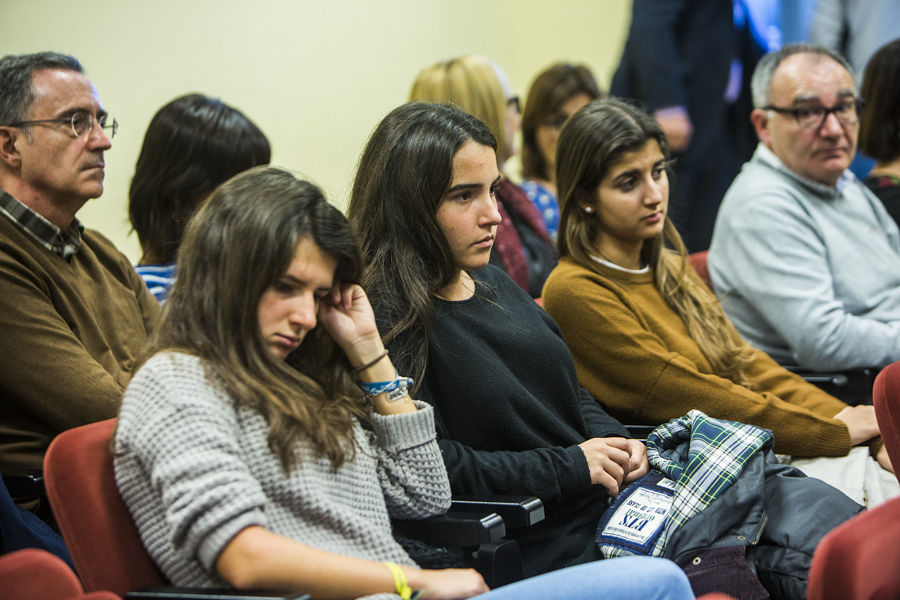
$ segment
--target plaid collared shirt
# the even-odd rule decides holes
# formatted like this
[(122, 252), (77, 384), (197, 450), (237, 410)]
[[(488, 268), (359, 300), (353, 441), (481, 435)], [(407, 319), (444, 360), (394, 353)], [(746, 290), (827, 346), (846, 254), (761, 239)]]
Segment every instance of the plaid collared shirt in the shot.
[(0, 188), (0, 213), (4, 214), (14, 223), (40, 243), (44, 247), (68, 261), (75, 254), (79, 251), (82, 243), (82, 232), (84, 228), (77, 218), (73, 220), (68, 229), (64, 231), (59, 228)]

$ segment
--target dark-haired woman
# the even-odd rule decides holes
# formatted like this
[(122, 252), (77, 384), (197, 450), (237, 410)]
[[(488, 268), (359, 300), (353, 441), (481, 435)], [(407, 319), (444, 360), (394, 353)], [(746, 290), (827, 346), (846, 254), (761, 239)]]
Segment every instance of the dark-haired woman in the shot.
[[(563, 128), (558, 143), (557, 170), (562, 216), (558, 250), (563, 258), (544, 287), (544, 304), (561, 328), (575, 360), (580, 381), (618, 417), (632, 423), (660, 424), (696, 408), (713, 417), (743, 422), (773, 430), (775, 451), (795, 457), (842, 457), (879, 434), (872, 406), (850, 407), (776, 364), (769, 356), (745, 343), (730, 323), (714, 295), (688, 265), (682, 240), (668, 218), (667, 140), (657, 123), (641, 109), (617, 100), (597, 100), (573, 115)], [(793, 460), (794, 465), (840, 488), (859, 502), (872, 505), (897, 493), (897, 480), (868, 457), (868, 448), (862, 447), (846, 458), (844, 474), (833, 460)], [(878, 462), (889, 468), (886, 452), (879, 444)]]
[[(536, 494), (545, 502), (547, 520), (525, 531), (509, 531), (520, 543), (526, 575), (599, 559), (594, 530), (611, 494), (647, 471), (646, 451), (641, 442), (627, 439), (625, 428), (605, 414), (597, 402), (578, 385), (570, 355), (553, 321), (502, 270), (487, 264), (500, 218), (495, 193), (500, 177), (492, 132), (476, 118), (448, 105), (411, 103), (391, 111), (376, 128), (361, 157), (347, 212), (360, 238), (367, 267), (365, 282), (395, 363), (416, 380), (414, 395), (434, 406), (439, 442), (454, 494)], [(620, 598), (683, 595), (680, 584), (667, 589), (657, 578), (669, 565), (659, 562), (640, 575), (616, 560), (590, 563), (609, 570), (596, 578), (596, 594)]]
[(557, 198), (555, 161), (557, 137), (562, 126), (569, 116), (591, 101), (603, 95), (588, 67), (566, 63), (560, 63), (547, 68), (536, 77), (528, 92), (522, 116), (522, 136), (523, 142), (521, 153), (523, 181), (521, 187), (540, 212), (551, 238), (556, 241), (559, 224), (559, 208)]
[(271, 151), (267, 138), (258, 127), (239, 111), (219, 100), (199, 94), (189, 94), (172, 100), (156, 113), (148, 126), (129, 191), (129, 213), (132, 226), (139, 238), (142, 256), (136, 269), (157, 299), (163, 303), (174, 280), (174, 263), (185, 225), (198, 206), (217, 186), (233, 176), (252, 167), (269, 163)]
[(420, 570), (392, 537), (390, 517), (417, 518), (445, 511), (451, 495), (435, 435), (432, 407), (411, 401), (406, 388), (412, 382), (398, 374), (382, 344), (368, 300), (357, 282), (362, 262), (346, 218), (326, 202), (318, 188), (276, 168), (258, 168), (233, 178), (215, 191), (189, 224), (178, 258), (178, 278), (150, 347), (151, 355), (134, 376), (123, 399), (115, 440), (116, 481), (149, 553), (175, 585), (304, 591), (316, 598), (410, 598), (414, 588), (430, 599), (468, 598), (483, 593), (486, 600), (562, 598), (589, 598), (597, 583), (588, 567), (518, 583), (490, 592), (475, 570)]
[(864, 182), (881, 201), (893, 219), (900, 225), (900, 38), (879, 49), (867, 63), (860, 95), (867, 104), (860, 118), (860, 151), (874, 159), (876, 163)]
[[(507, 76), (497, 64), (484, 56), (468, 55), (437, 63), (422, 70), (415, 79), (409, 97), (411, 101), (449, 102), (458, 106), (487, 125), (497, 142), (496, 154), (502, 171), (504, 163), (514, 152), (514, 139), (521, 122), (518, 96), (513, 95)], [(490, 261), (501, 268), (521, 287), (535, 297), (539, 296), (545, 279), (556, 263), (555, 251), (540, 214), (520, 187), (504, 177), (495, 189), (502, 220), (498, 227)]]

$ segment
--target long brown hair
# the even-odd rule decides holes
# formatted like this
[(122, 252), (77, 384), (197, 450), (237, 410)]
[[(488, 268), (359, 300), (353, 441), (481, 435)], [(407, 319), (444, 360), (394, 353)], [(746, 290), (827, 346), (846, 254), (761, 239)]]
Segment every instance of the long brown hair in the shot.
[(376, 128), (367, 144), (360, 160), (349, 203), (348, 216), (361, 244), (366, 267), (364, 284), (380, 324), (385, 343), (391, 344), (392, 359), (397, 369), (416, 380), (414, 392), (421, 383), (428, 359), (428, 343), (434, 311), (432, 296), (449, 283), (458, 272), (452, 251), (437, 221), (436, 213), (452, 180), (454, 156), (467, 141), (472, 140), (481, 145), (496, 149), (496, 142), (485, 124), (469, 114), (449, 105), (409, 102), (391, 111)]
[[(559, 135), (557, 147), (557, 179), (561, 212), (558, 246), (560, 256), (570, 256), (581, 265), (596, 272), (599, 266), (590, 256), (596, 254), (595, 241), (602, 225), (597, 212), (589, 214), (580, 209), (579, 201), (595, 197), (601, 182), (610, 169), (627, 153), (639, 150), (650, 140), (656, 140), (664, 156), (669, 155), (666, 137), (657, 123), (645, 112), (620, 100), (604, 99), (594, 101), (569, 118)], [(743, 369), (750, 357), (748, 349), (732, 337), (730, 324), (718, 300), (702, 281), (688, 276), (687, 252), (680, 235), (666, 216), (662, 234), (644, 241), (641, 250), (641, 261), (651, 266), (657, 290), (685, 324), (691, 336), (706, 357), (715, 373), (741, 385), (748, 384)]]
[(302, 238), (312, 239), (320, 249), (336, 259), (335, 281), (358, 282), (361, 274), (361, 256), (346, 218), (334, 207), (328, 204), (319, 188), (278, 168), (258, 167), (232, 178), (216, 189), (189, 222), (177, 260), (175, 285), (164, 307), (161, 321), (149, 344), (149, 354), (172, 349), (202, 358), (211, 382), (221, 386), (237, 402), (261, 412), (269, 423), (268, 444), (287, 471), (297, 463), (297, 442), (308, 439), (317, 458), (327, 457), (335, 469), (354, 453), (353, 417), (363, 418), (363, 397), (349, 377), (350, 367), (346, 358), (322, 327), (307, 333), (300, 347), (283, 360), (268, 350), (260, 332), (257, 309), (262, 294), (285, 273)]

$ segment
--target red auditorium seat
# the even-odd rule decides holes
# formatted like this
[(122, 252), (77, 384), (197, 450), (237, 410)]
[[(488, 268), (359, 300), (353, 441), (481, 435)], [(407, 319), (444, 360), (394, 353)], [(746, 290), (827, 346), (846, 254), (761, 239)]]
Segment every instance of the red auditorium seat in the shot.
[(112, 592), (102, 591), (85, 594), (79, 581), (68, 565), (55, 555), (40, 549), (23, 549), (0, 556), (0, 600), (122, 600)]
[(79, 574), (87, 590), (110, 590), (122, 596), (127, 592), (150, 586), (160, 586), (168, 583), (145, 550), (131, 516), (118, 491), (114, 477), (110, 441), (114, 430), (116, 418), (103, 421), (65, 431), (54, 439), (47, 452), (44, 465), (45, 484), (52, 509)]
[(861, 513), (832, 531), (823, 538), (815, 552), (810, 569), (807, 600), (884, 600), (900, 598), (900, 513), (900, 498), (896, 498), (871, 510)]
[(688, 257), (690, 264), (700, 277), (712, 291), (713, 288), (707, 265), (708, 251), (702, 251), (690, 254)]
[(875, 379), (873, 391), (873, 399), (879, 428), (890, 459), (896, 470), (900, 465), (900, 362), (895, 362), (882, 369)]

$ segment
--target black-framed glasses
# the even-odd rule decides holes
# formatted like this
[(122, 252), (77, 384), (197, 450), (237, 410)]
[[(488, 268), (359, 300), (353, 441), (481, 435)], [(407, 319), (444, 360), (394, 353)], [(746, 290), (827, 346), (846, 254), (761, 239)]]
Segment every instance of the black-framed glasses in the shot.
[(39, 124), (59, 123), (69, 125), (73, 134), (76, 138), (80, 137), (86, 133), (90, 133), (93, 129), (95, 121), (101, 129), (108, 129), (110, 132), (109, 137), (114, 138), (118, 129), (118, 123), (116, 119), (110, 117), (106, 114), (101, 114), (95, 118), (89, 111), (83, 110), (79, 110), (66, 117), (15, 122), (4, 125), (10, 127), (24, 127)]
[(850, 126), (857, 123), (864, 104), (863, 99), (855, 98), (842, 101), (831, 107), (816, 105), (804, 106), (796, 108), (788, 108), (769, 105), (762, 108), (766, 110), (771, 110), (783, 114), (792, 115), (800, 127), (805, 129), (818, 128), (823, 125), (829, 114), (833, 113), (843, 125)]
[(513, 96), (509, 98), (508, 97), (507, 101), (507, 106), (513, 108), (515, 112), (521, 114), (521, 104), (519, 96)]

